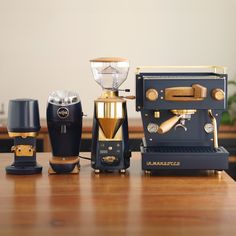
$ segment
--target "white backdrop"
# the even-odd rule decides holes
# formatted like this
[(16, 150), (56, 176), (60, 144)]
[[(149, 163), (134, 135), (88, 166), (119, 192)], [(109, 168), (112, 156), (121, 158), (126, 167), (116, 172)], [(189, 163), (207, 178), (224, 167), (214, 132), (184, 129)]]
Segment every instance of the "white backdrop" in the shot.
[[(139, 65), (222, 65), (227, 66), (230, 79), (236, 79), (236, 0), (98, 0), (0, 0), (0, 103), (4, 102), (6, 108), (9, 99), (27, 97), (38, 98), (40, 105), (41, 117), (45, 117), (45, 111), (48, 94), (52, 91), (58, 89), (75, 90), (79, 92), (82, 102), (84, 112), (91, 118), (93, 111), (93, 100), (100, 95), (101, 89), (93, 79), (89, 63), (89, 59), (102, 56), (115, 56), (126, 57), (130, 59), (131, 67), (127, 81), (123, 84), (122, 88), (130, 88), (133, 95), (135, 91), (134, 69)], [(134, 117), (140, 116), (135, 110), (134, 101), (128, 102), (129, 116)]]

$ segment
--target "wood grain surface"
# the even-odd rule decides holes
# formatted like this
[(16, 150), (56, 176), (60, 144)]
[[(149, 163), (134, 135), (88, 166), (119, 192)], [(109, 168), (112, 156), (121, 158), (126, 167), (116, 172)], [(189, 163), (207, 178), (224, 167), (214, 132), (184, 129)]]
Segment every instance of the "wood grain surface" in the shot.
[[(0, 154), (0, 235), (20, 235), (41, 236), (52, 235), (56, 236), (67, 235), (156, 235), (162, 236), (175, 235), (236, 235), (236, 184), (224, 171), (221, 176), (210, 172), (173, 174), (169, 176), (162, 175), (148, 176), (143, 175), (140, 165), (140, 153), (133, 153), (131, 167), (126, 175), (121, 175), (117, 173), (110, 173), (95, 175), (91, 169), (89, 161), (81, 160), (81, 169), (79, 175), (47, 175), (50, 153), (38, 154), (38, 162), (43, 165), (43, 173), (39, 175), (23, 176), (6, 175), (4, 169), (6, 165), (10, 164), (13, 158), (12, 154)], [(90, 156), (89, 152), (83, 155)]]

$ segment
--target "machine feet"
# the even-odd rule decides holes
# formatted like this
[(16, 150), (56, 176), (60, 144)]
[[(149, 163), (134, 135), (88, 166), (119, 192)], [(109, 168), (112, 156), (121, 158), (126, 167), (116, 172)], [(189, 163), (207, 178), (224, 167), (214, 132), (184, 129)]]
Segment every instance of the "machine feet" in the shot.
[[(126, 169), (120, 169), (119, 172), (121, 174), (125, 174), (126, 173)], [(101, 170), (99, 169), (94, 169), (94, 173), (97, 174), (101, 173)], [(111, 173), (115, 171), (114, 170), (110, 170), (110, 171), (109, 170), (105, 170), (105, 172), (109, 172)]]
[(95, 174), (99, 174), (100, 172), (100, 170), (99, 169), (95, 169), (94, 172)]
[(150, 170), (146, 170), (143, 172), (147, 175), (150, 175), (151, 173), (151, 171)]

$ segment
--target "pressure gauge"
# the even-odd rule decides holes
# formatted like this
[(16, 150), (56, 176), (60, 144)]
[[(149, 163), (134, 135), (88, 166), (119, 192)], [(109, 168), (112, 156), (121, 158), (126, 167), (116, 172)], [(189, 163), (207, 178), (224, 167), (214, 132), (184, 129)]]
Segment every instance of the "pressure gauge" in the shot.
[(204, 125), (204, 129), (206, 133), (212, 133), (214, 130), (214, 128), (212, 124), (211, 123), (207, 123)]
[(158, 125), (154, 123), (149, 123), (147, 127), (148, 132), (151, 133), (156, 133), (158, 129)]

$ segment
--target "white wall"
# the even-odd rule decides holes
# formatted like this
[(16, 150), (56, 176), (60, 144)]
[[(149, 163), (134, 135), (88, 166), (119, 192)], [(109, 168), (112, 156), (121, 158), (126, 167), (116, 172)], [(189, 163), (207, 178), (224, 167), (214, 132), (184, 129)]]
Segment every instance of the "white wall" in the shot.
[[(130, 58), (131, 68), (127, 81), (123, 84), (122, 88), (131, 88), (133, 95), (135, 91), (134, 69), (139, 65), (207, 65), (214, 64), (227, 66), (230, 79), (236, 79), (236, 0), (98, 0), (0, 0), (0, 102), (4, 102), (6, 107), (10, 98), (31, 97), (39, 99), (40, 104), (41, 116), (45, 117), (46, 102), (49, 92), (58, 89), (77, 90), (80, 94), (84, 112), (91, 117), (93, 110), (93, 100), (101, 93), (101, 89), (94, 81), (90, 70), (89, 59), (101, 56), (118, 56)], [(129, 117), (140, 116), (135, 110), (134, 102), (129, 102)]]

